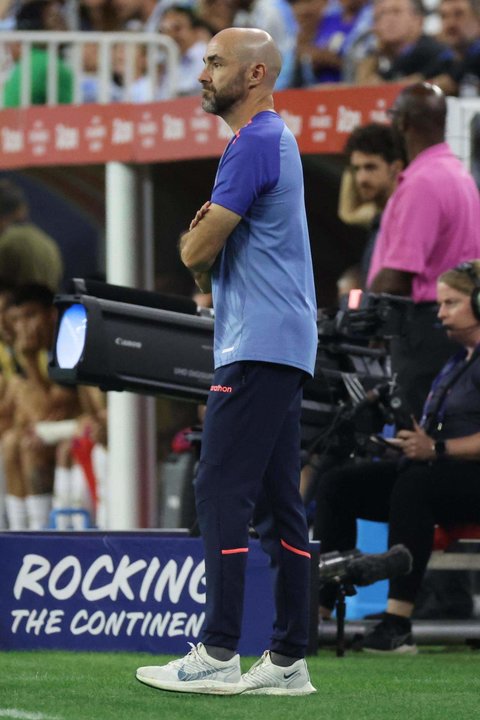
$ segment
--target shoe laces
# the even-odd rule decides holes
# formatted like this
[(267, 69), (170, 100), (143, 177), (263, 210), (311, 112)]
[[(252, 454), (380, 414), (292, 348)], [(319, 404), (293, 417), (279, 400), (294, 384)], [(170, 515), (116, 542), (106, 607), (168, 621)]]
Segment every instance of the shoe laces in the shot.
[(263, 653), (263, 654), (251, 667), (247, 672), (246, 675), (252, 675), (259, 671), (259, 670), (263, 668), (264, 664), (269, 655), (269, 651), (268, 650)]
[(187, 642), (191, 649), (184, 657), (171, 661), (169, 664), (171, 667), (178, 668), (182, 667), (186, 662), (190, 662), (203, 665), (205, 664), (203, 659), (200, 655), (198, 650), (198, 646), (191, 642)]

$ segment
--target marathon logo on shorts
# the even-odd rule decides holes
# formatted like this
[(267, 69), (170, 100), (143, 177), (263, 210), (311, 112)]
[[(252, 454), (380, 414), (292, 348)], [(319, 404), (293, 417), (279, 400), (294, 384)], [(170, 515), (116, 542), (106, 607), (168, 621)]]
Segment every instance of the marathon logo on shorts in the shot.
[(228, 393), (232, 393), (234, 389), (230, 386), (215, 385), (211, 385), (210, 388), (210, 392)]

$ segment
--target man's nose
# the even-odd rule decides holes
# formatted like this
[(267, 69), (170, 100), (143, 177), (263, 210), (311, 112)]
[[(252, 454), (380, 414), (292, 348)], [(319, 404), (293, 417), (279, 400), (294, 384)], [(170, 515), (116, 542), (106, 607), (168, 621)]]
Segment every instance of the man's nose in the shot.
[(210, 78), (206, 68), (204, 67), (202, 71), (198, 77), (198, 81), (201, 83), (206, 82), (208, 82)]

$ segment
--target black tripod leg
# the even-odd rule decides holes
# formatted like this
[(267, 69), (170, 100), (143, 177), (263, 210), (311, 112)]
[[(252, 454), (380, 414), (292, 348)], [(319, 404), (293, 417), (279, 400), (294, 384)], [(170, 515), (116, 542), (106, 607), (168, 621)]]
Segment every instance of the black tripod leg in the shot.
[(337, 627), (336, 650), (336, 657), (343, 657), (345, 654), (345, 620), (346, 610), (345, 593), (342, 585), (340, 585), (338, 589), (336, 604), (336, 617)]

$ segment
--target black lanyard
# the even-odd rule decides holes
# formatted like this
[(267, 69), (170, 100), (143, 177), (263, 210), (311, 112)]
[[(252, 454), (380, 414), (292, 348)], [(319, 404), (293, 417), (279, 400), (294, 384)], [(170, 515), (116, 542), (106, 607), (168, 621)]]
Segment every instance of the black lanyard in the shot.
[(441, 382), (445, 376), (454, 370), (456, 365), (462, 360), (463, 350), (456, 354), (446, 365), (433, 381), (431, 390), (428, 396), (424, 406), (421, 423), (421, 426), (428, 435), (433, 431), (439, 432), (442, 428), (445, 414), (445, 408), (448, 395), (452, 387), (465, 372), (480, 355), (480, 346), (477, 346), (468, 361), (462, 363), (456, 370), (439, 393), (438, 397), (434, 398), (435, 390)]

